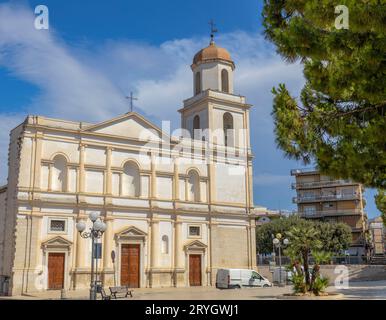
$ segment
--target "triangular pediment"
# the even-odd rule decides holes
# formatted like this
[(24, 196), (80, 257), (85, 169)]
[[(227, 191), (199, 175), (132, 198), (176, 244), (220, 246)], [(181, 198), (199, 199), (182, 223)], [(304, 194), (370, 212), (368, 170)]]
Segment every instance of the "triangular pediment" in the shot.
[(185, 250), (191, 250), (198, 249), (203, 250), (207, 248), (207, 245), (198, 240), (194, 240), (185, 245)]
[(131, 226), (117, 233), (116, 236), (117, 239), (126, 238), (143, 238), (147, 236), (147, 233), (133, 226)]
[(45, 247), (70, 247), (72, 244), (72, 242), (60, 236), (56, 236), (58, 237), (54, 237), (43, 242), (42, 241), (42, 246)]
[(106, 135), (125, 138), (129, 138), (137, 140), (146, 141), (161, 141), (162, 136), (167, 137), (167, 135), (163, 135), (161, 129), (156, 126), (139, 114), (134, 112), (131, 112), (126, 114), (88, 127), (83, 130), (89, 132), (93, 132)]

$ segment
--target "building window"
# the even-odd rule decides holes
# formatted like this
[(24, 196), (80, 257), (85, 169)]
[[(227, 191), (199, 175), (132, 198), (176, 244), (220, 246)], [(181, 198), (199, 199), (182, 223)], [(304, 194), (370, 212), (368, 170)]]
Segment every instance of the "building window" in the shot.
[(168, 254), (169, 244), (168, 236), (167, 235), (163, 235), (162, 238), (162, 243), (161, 250), (162, 254)]
[(311, 200), (315, 198), (316, 196), (314, 192), (311, 192), (307, 191), (303, 193), (302, 198), (304, 199)]
[(66, 232), (66, 221), (64, 220), (51, 219), (49, 222), (49, 231), (52, 232)]
[(54, 157), (53, 161), (52, 174), (52, 178), (51, 189), (55, 191), (66, 191), (67, 179), (67, 162), (66, 158), (62, 155), (58, 155)]
[(225, 146), (234, 146), (234, 140), (233, 136), (234, 132), (233, 118), (231, 114), (229, 112), (225, 112), (223, 116), (223, 122), (224, 138), (224, 142)]
[(315, 215), (316, 213), (316, 208), (313, 206), (308, 206), (304, 207), (304, 213), (308, 216)]
[(328, 203), (324, 203), (323, 206), (324, 208), (329, 209), (333, 208), (334, 206), (334, 204), (332, 203), (326, 202)]
[(196, 115), (193, 120), (193, 128), (194, 130), (199, 129), (200, 129), (200, 119), (199, 115)]
[(201, 73), (199, 72), (198, 71), (195, 75), (195, 93), (196, 95), (200, 93), (202, 89), (201, 88)]
[(129, 161), (124, 165), (123, 171), (122, 186), (122, 195), (124, 196), (135, 197), (139, 197), (140, 193), (140, 175), (138, 166), (133, 162)]
[(200, 226), (189, 226), (189, 237), (200, 237), (201, 235), (201, 230)]
[(229, 78), (228, 71), (225, 69), (224, 68), (221, 72), (221, 79), (222, 89), (221, 91), (228, 93), (229, 93)]
[(194, 139), (200, 139), (201, 132), (199, 131), (200, 129), (200, 119), (199, 115), (196, 115), (193, 120), (193, 135)]
[(200, 184), (199, 177), (198, 173), (194, 170), (190, 170), (188, 174), (188, 200), (190, 201), (199, 202), (200, 200)]

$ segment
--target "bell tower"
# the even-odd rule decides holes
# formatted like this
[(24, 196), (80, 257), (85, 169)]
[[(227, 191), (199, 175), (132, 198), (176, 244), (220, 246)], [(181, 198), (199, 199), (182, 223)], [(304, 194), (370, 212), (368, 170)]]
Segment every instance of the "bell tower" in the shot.
[(203, 140), (202, 137), (197, 137), (196, 130), (199, 129), (204, 130), (208, 129), (205, 141), (215, 144), (249, 149), (250, 145), (249, 136), (249, 112), (250, 106), (245, 102), (245, 97), (234, 94), (234, 75), (235, 65), (230, 54), (227, 50), (216, 45), (212, 33), (209, 45), (195, 54), (191, 68), (193, 76), (193, 96), (184, 101), (184, 107), (178, 111), (181, 113), (181, 127), (189, 132), (191, 138)]
[(227, 50), (216, 46), (213, 39), (212, 39), (208, 47), (201, 50), (194, 56), (193, 63), (191, 66), (193, 73), (193, 94), (197, 95), (204, 91), (209, 89), (221, 92), (233, 94), (233, 73), (235, 66)]
[(225, 49), (217, 46), (212, 36), (209, 45), (195, 54), (191, 68), (193, 75), (193, 96), (183, 101), (183, 108), (179, 110), (181, 117), (181, 128), (185, 129), (183, 134), (184, 138), (191, 138), (191, 144), (196, 152), (196, 146), (201, 146), (199, 153), (205, 153), (208, 164), (208, 169), (210, 184), (210, 201), (222, 203), (230, 202), (244, 204), (248, 213), (253, 206), (253, 191), (252, 154), (250, 146), (250, 138), (249, 115), (251, 105), (247, 104), (244, 96), (234, 95), (234, 77), (235, 65), (229, 52)]

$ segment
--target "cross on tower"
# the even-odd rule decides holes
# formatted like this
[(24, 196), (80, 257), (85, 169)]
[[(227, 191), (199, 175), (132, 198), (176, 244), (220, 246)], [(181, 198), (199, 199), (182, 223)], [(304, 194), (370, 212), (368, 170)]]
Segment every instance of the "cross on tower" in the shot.
[(215, 42), (214, 41), (214, 33), (217, 33), (218, 31), (219, 30), (215, 28), (215, 24), (212, 18), (209, 22), (209, 24), (211, 27), (211, 43)]
[(125, 96), (127, 97), (125, 98), (130, 100), (130, 112), (133, 112), (133, 102), (134, 100), (138, 100), (138, 98), (135, 98), (132, 91), (131, 93), (130, 91), (130, 96)]

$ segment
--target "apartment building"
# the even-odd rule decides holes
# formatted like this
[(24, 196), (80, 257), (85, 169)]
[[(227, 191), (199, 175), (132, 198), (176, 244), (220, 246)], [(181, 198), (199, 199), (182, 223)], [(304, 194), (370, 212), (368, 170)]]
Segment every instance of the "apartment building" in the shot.
[(384, 225), (381, 217), (377, 217), (372, 219), (369, 221), (369, 227), (372, 243), (372, 254), (376, 256), (384, 256), (386, 251), (385, 241), (386, 239), (386, 229)]
[(337, 180), (323, 175), (315, 169), (295, 169), (291, 171), (291, 175), (295, 176), (296, 182), (292, 184), (292, 189), (296, 190), (297, 195), (293, 198), (293, 202), (297, 204), (297, 211), (301, 217), (308, 219), (315, 219), (332, 222), (343, 222), (350, 226), (352, 231), (352, 242), (349, 249), (350, 255), (361, 256), (367, 254), (366, 247), (367, 216), (364, 210), (365, 204), (363, 197), (364, 188), (361, 184), (353, 182), (349, 180)]

